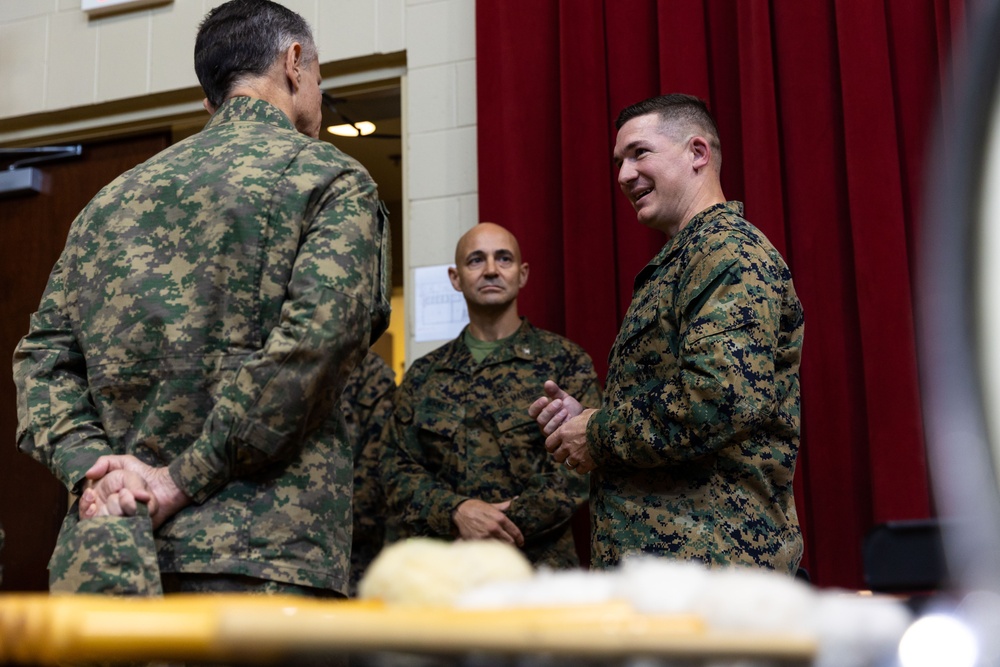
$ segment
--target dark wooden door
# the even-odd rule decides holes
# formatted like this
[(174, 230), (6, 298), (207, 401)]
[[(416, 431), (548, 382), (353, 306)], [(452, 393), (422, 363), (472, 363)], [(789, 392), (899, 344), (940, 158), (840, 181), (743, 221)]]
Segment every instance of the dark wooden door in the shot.
[(67, 508), (67, 492), (49, 471), (16, 450), (16, 403), (10, 363), (15, 346), (27, 331), (30, 314), (36, 310), (50, 271), (63, 247), (70, 223), (87, 202), (107, 183), (121, 173), (145, 160), (169, 145), (169, 133), (163, 133), (105, 141), (84, 145), (82, 157), (38, 166), (45, 174), (45, 185), (41, 193), (0, 200), (0, 369), (0, 403), (0, 521), (6, 533), (6, 541), (0, 553), (3, 579), (0, 590), (17, 591), (47, 590), (46, 566), (60, 525)]

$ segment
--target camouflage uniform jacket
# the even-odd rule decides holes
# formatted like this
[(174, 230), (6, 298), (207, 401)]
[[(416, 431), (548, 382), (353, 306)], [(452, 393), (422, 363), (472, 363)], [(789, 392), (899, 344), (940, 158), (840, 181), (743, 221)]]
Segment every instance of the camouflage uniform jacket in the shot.
[(587, 406), (600, 405), (600, 388), (590, 358), (579, 346), (557, 335), (534, 327), (524, 319), (518, 331), (477, 365), (461, 336), (416, 361), (406, 374), (395, 397), (395, 408), (384, 438), (387, 449), (382, 478), (391, 512), (402, 524), (390, 526), (391, 537), (428, 536), (453, 539), (452, 513), (461, 502), (472, 498), (495, 504), (516, 497), (506, 514), (525, 536), (524, 552), (531, 561), (559, 567), (579, 566), (569, 522), (575, 510), (587, 497), (587, 479), (556, 464), (544, 448), (544, 436), (527, 411), (530, 404), (543, 394), (544, 381), (551, 378)]
[(384, 494), (379, 479), (382, 431), (392, 412), (393, 398), (396, 387), (394, 372), (378, 354), (370, 352), (350, 376), (341, 397), (341, 403), (346, 425), (348, 441), (352, 443), (354, 456), (353, 521), (350, 588), (352, 596), (367, 567), (382, 548), (386, 515)]
[(385, 259), (376, 187), (363, 167), (331, 145), (302, 135), (276, 107), (260, 100), (240, 96), (223, 104), (201, 132), (175, 145), (119, 177), (95, 196), (74, 222), (29, 330), (14, 354), (14, 373), (18, 391), (18, 447), (51, 469), (72, 490), (101, 454), (132, 454), (152, 466), (168, 465), (172, 478), (194, 502), (158, 528), (156, 541), (161, 571), (235, 574), (342, 591), (347, 588), (351, 514), (352, 453), (345, 439), (339, 397), (347, 377), (367, 351), (374, 313), (387, 303), (381, 264)]
[(597, 566), (612, 567), (628, 552), (650, 552), (717, 565), (742, 564), (795, 572), (803, 549), (792, 490), (792, 481), (799, 440), (799, 364), (803, 333), (803, 314), (786, 264), (762, 233), (742, 218), (742, 203), (730, 202), (710, 207), (693, 218), (636, 277), (633, 299), (609, 357), (609, 372), (604, 403), (586, 425), (591, 454), (599, 467), (592, 475), (593, 559)]

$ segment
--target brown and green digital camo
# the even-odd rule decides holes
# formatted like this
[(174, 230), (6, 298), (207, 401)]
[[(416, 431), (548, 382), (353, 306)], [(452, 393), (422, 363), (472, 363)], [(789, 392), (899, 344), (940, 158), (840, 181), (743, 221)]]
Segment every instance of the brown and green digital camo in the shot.
[(786, 264), (762, 233), (742, 218), (742, 203), (730, 202), (708, 208), (690, 221), (637, 276), (631, 304), (609, 357), (609, 373), (603, 407), (588, 421), (587, 436), (598, 469), (591, 474), (592, 558), (596, 566), (612, 567), (630, 552), (646, 552), (715, 565), (740, 564), (795, 572), (803, 547), (791, 486), (799, 442), (799, 364), (803, 334), (803, 314)]
[(524, 553), (534, 563), (563, 568), (579, 566), (569, 522), (576, 508), (586, 500), (588, 479), (557, 465), (544, 448), (544, 436), (528, 412), (529, 405), (544, 394), (543, 383), (550, 378), (586, 406), (600, 405), (600, 389), (591, 360), (579, 346), (550, 332), (539, 330), (524, 319), (518, 331), (477, 365), (461, 336), (414, 362), (395, 396), (396, 407), (383, 438), (386, 449), (382, 474), (391, 517), (386, 541), (419, 535), (453, 539), (452, 513), (462, 501), (472, 498), (495, 504), (516, 497), (507, 514), (525, 537)]
[(394, 372), (378, 354), (371, 351), (349, 377), (341, 397), (341, 404), (344, 415), (348, 441), (352, 444), (354, 455), (353, 526), (352, 541), (350, 587), (351, 595), (356, 593), (357, 587), (368, 566), (383, 546), (386, 517), (385, 497), (379, 479), (382, 449), (380, 443), (382, 431), (393, 409), (393, 395), (396, 388)]
[(238, 574), (346, 592), (349, 568), (352, 456), (338, 402), (346, 378), (366, 353), (373, 323), (380, 324), (389, 307), (382, 272), (388, 268), (376, 187), (362, 166), (329, 144), (301, 135), (279, 109), (261, 100), (238, 96), (222, 105), (202, 132), (169, 148), (105, 186), (76, 219), (27, 334), (14, 353), (14, 374), (18, 392), (18, 448), (49, 467), (72, 490), (101, 454), (132, 454), (152, 466), (168, 465), (173, 480), (195, 501), (157, 529), (156, 540), (161, 571)]
[(75, 503), (64, 520), (49, 568), (49, 588), (52, 593), (73, 593), (127, 595), (162, 595), (163, 591), (154, 540), (152, 524), (144, 505), (140, 503), (136, 516), (126, 517), (96, 517), (80, 521), (77, 515), (78, 507)]

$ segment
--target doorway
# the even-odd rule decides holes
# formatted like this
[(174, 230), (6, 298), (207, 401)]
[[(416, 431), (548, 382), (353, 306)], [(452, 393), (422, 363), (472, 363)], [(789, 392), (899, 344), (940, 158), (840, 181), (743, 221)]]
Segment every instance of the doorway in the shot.
[[(28, 330), (30, 315), (37, 309), (50, 271), (63, 248), (70, 223), (91, 198), (110, 180), (167, 147), (170, 142), (170, 132), (163, 131), (146, 135), (92, 142), (82, 145), (81, 156), (36, 166), (43, 173), (42, 191), (0, 199), (0, 332), (0, 356), (9, 361), (18, 342)], [(9, 380), (0, 383), (0, 432), (6, 440), (0, 448), (0, 468), (4, 476), (0, 489), (0, 523), (7, 534), (0, 555), (3, 577), (0, 590), (17, 591), (47, 591), (47, 562), (67, 508), (68, 496), (66, 489), (46, 468), (16, 450), (17, 418), (14, 384)], [(0, 161), (0, 170), (8, 165)]]

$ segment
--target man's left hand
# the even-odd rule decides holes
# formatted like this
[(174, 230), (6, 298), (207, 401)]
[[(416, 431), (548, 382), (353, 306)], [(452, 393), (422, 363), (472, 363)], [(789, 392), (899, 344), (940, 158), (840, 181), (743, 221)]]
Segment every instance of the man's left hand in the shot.
[[(168, 467), (151, 467), (132, 455), (104, 455), (85, 473), (88, 479), (98, 483), (106, 476), (116, 471), (123, 471), (139, 475), (146, 483), (155, 500), (149, 504), (150, 515), (154, 529), (192, 501), (177, 487), (170, 475)], [(81, 509), (83, 509), (83, 503), (81, 498)]]
[(586, 429), (589, 418), (597, 409), (589, 408), (562, 424), (555, 432), (548, 436), (545, 443), (546, 450), (552, 454), (554, 460), (581, 475), (588, 473), (597, 467), (590, 454), (586, 434)]

